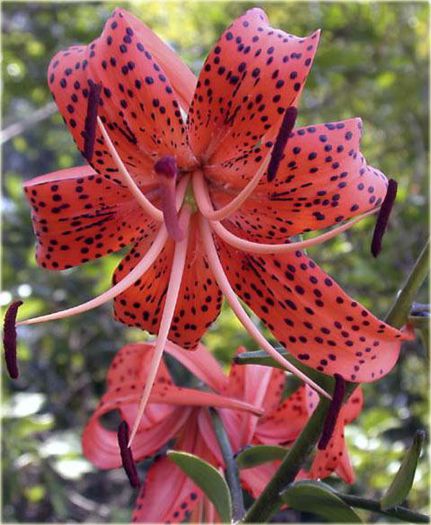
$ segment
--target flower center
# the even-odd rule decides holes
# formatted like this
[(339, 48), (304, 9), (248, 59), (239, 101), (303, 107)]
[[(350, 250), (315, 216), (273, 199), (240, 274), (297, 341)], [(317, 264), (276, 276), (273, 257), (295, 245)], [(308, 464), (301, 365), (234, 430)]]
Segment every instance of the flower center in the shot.
[(172, 156), (167, 155), (162, 157), (154, 164), (154, 168), (159, 180), (159, 187), (161, 202), (161, 210), (163, 214), (165, 224), (169, 235), (174, 241), (178, 242), (184, 239), (185, 233), (180, 223), (176, 205), (176, 192), (178, 175), (179, 173), (175, 158)]

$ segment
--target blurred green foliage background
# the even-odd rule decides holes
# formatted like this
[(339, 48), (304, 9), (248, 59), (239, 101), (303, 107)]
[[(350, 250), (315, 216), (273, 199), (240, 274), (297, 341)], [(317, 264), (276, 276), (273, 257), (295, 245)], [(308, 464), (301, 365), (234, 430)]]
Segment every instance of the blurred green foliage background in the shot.
[[(174, 47), (197, 74), (212, 44), (230, 21), (252, 5), (263, 5), (273, 25), (302, 36), (320, 27), (323, 31), (319, 50), (301, 102), (299, 124), (308, 124), (361, 116), (365, 127), (362, 149), (370, 163), (399, 181), (399, 196), (381, 256), (375, 261), (369, 252), (373, 221), (368, 219), (340, 238), (310, 251), (314, 258), (353, 295), (379, 316), (384, 316), (426, 239), (428, 227), (428, 137), (429, 3), (351, 3), (153, 2), (122, 2), (123, 7), (132, 11)], [(80, 436), (85, 423), (103, 393), (106, 370), (116, 351), (127, 341), (142, 340), (142, 333), (113, 322), (110, 306), (61, 322), (20, 329), (19, 350), (22, 376), (14, 383), (3, 377), (3, 522), (128, 522), (134, 496), (122, 471), (101, 472), (91, 466), (81, 455)], [(52, 103), (45, 78), (48, 62), (55, 52), (74, 43), (87, 43), (99, 34), (115, 3), (83, 3), (3, 2), (3, 124), (7, 140), (3, 147), (3, 291), (0, 296), (3, 306), (14, 297), (25, 298), (22, 317), (58, 310), (78, 303), (109, 287), (111, 274), (121, 255), (114, 255), (76, 269), (56, 273), (37, 268), (34, 261), (34, 244), (29, 209), (23, 197), (22, 182), (34, 176), (83, 162)], [(419, 340), (405, 345), (398, 366), (385, 379), (365, 387), (366, 407), (360, 418), (348, 428), (347, 436), (358, 482), (352, 487), (342, 487), (334, 477), (333, 484), (344, 491), (377, 498), (388, 485), (415, 430), (428, 426), (428, 355)], [(227, 308), (205, 338), (208, 345), (226, 364), (239, 344), (255, 348)], [(428, 463), (422, 458), (408, 505), (417, 510), (426, 510), (428, 501)], [(278, 519), (297, 521), (299, 516), (289, 511)], [(371, 522), (383, 519), (364, 513), (365, 520)], [(424, 286), (419, 302), (427, 302), (427, 290)]]

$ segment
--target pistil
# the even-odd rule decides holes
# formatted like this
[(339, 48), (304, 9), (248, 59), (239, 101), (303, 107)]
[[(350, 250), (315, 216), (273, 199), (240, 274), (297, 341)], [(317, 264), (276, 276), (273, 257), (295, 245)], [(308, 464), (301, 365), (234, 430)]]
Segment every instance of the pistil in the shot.
[(159, 175), (159, 189), (161, 201), (161, 208), (167, 230), (171, 238), (177, 242), (183, 240), (185, 236), (185, 232), (180, 223), (176, 207), (176, 191), (178, 175), (178, 170), (174, 156), (163, 156), (155, 163), (154, 168), (155, 172)]
[(175, 243), (175, 247), (172, 265), (170, 272), (169, 283), (159, 329), (152, 358), (149, 369), (144, 390), (142, 394), (129, 442), (129, 447), (132, 442), (138, 429), (140, 422), (145, 411), (153, 385), (167, 341), (180, 291), (181, 283), (184, 271), (187, 253), (190, 213), (189, 208), (184, 206), (180, 217), (185, 224), (185, 235), (183, 240)]

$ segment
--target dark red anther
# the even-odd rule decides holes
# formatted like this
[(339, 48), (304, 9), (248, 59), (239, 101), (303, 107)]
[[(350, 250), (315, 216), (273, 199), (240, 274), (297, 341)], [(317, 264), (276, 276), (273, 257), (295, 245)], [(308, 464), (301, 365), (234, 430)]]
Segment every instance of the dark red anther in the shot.
[(279, 130), (275, 143), (271, 152), (271, 157), (267, 172), (267, 178), (268, 182), (272, 182), (275, 178), (280, 164), (283, 157), (284, 152), (288, 139), (293, 128), (297, 117), (297, 109), (294, 107), (288, 107), (284, 114), (282, 123)]
[(5, 359), (8, 372), (11, 378), (14, 379), (18, 378), (19, 372), (17, 361), (17, 354), (16, 350), (17, 344), (16, 323), (16, 319), (18, 308), (24, 303), (21, 301), (14, 301), (9, 307), (6, 312), (4, 320), (3, 341), (5, 353)]
[(118, 442), (120, 449), (123, 467), (133, 488), (136, 488), (140, 486), (140, 482), (136, 467), (135, 461), (134, 461), (131, 449), (128, 445), (129, 437), (129, 427), (126, 421), (123, 420), (119, 425), (117, 434), (118, 438)]
[(85, 117), (84, 142), (84, 155), (88, 162), (91, 162), (94, 151), (94, 146), (96, 135), (98, 108), (100, 100), (101, 84), (95, 84), (93, 81), (90, 85), (88, 98), (86, 118)]
[(374, 257), (378, 256), (382, 247), (382, 240), (387, 227), (391, 211), (395, 201), (397, 193), (397, 182), (391, 178), (388, 183), (388, 186), (385, 198), (380, 209), (375, 226), (371, 247), (371, 252)]
[(333, 394), (331, 402), (323, 427), (322, 433), (318, 445), (318, 450), (324, 450), (326, 449), (333, 434), (339, 413), (343, 404), (345, 392), (345, 380), (341, 375), (336, 373), (334, 376), (335, 382)]
[(176, 178), (178, 171), (175, 158), (172, 156), (167, 155), (160, 158), (154, 165), (154, 169), (158, 175), (163, 175), (170, 179)]

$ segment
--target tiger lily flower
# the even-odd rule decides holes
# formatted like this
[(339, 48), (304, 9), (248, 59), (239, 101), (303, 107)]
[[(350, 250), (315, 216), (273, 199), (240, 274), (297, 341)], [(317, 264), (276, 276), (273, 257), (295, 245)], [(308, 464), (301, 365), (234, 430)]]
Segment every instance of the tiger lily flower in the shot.
[[(282, 397), (286, 376), (280, 369), (250, 365), (233, 365), (228, 377), (223, 373), (217, 360), (200, 344), (194, 354), (185, 352), (174, 344), (168, 343), (166, 350), (194, 374), (201, 382), (201, 387), (211, 391), (183, 388), (175, 385), (163, 361), (159, 368), (146, 411), (131, 447), (135, 460), (141, 461), (156, 454), (175, 438), (175, 449), (190, 452), (213, 464), (217, 468), (224, 468), (224, 461), (207, 408), (216, 406), (235, 454), (248, 445), (269, 444), (290, 445), (298, 436), (311, 414), (319, 397), (310, 387), (302, 387), (283, 402)], [(108, 372), (108, 389), (84, 430), (82, 441), (84, 454), (94, 464), (103, 470), (122, 466), (116, 433), (103, 427), (102, 417), (113, 411), (119, 411), (121, 418), (130, 424), (134, 421), (139, 402), (139, 392), (147, 380), (147, 375), (155, 349), (153, 344), (132, 344), (122, 348), (114, 359)], [(205, 507), (211, 516), (214, 512), (210, 503), (204, 500), (203, 494), (186, 475), (165, 456), (157, 456), (149, 470), (135, 506), (133, 522), (181, 522), (191, 512), (195, 515)], [(324, 477), (337, 470), (344, 479), (352, 480), (351, 468), (343, 440), (335, 433), (328, 447), (337, 460), (320, 467), (325, 452), (318, 451), (310, 472), (300, 472), (299, 478)], [(243, 487), (257, 498), (277, 468), (279, 461), (274, 461), (260, 466), (241, 470), (240, 477)], [(351, 419), (355, 418), (347, 404), (343, 409)], [(341, 413), (340, 420), (344, 424), (345, 413)]]
[[(25, 184), (38, 243), (36, 257), (41, 266), (58, 271), (93, 260), (128, 246), (133, 246), (114, 273), (113, 287), (98, 297), (64, 311), (17, 322), (17, 326), (48, 321), (78, 314), (114, 299), (115, 317), (120, 321), (157, 335), (156, 350), (132, 436), (137, 430), (167, 340), (192, 350), (220, 312), (223, 295), (253, 339), (280, 363), (325, 396), (321, 389), (281, 356), (255, 326), (240, 303), (239, 297), (252, 309), (284, 347), (304, 363), (328, 374), (338, 373), (349, 381), (372, 381), (389, 372), (397, 360), (404, 333), (384, 323), (351, 298), (301, 250), (342, 233), (366, 215), (377, 212), (386, 194), (387, 180), (381, 172), (367, 165), (359, 150), (362, 127), (360, 119), (294, 128), (296, 109), (319, 41), (319, 30), (303, 39), (271, 27), (263, 10), (254, 7), (232, 23), (212, 49), (197, 80), (185, 64), (142, 23), (123, 9), (115, 9), (100, 37), (87, 46), (73, 46), (55, 56), (49, 65), (48, 82), (62, 116), (89, 165), (59, 171), (33, 179)], [(336, 226), (312, 239), (293, 243), (294, 235)]]

